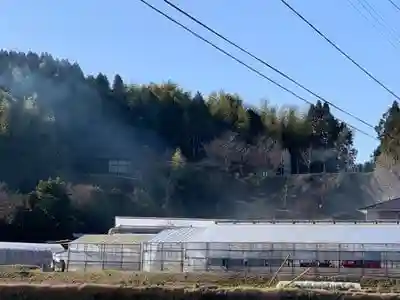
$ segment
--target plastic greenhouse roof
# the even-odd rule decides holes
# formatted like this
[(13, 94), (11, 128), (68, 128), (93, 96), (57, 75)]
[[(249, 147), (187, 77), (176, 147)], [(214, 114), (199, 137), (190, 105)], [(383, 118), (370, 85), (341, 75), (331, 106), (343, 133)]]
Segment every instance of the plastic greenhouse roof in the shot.
[(92, 234), (87, 234), (89, 235), (84, 235), (75, 240), (70, 243), (73, 244), (134, 244), (138, 243), (145, 242), (154, 237), (154, 235), (148, 234)]
[(51, 252), (63, 251), (64, 249), (60, 244), (56, 244), (38, 243), (25, 243), (5, 242), (0, 242), (0, 249), (21, 250), (42, 251), (53, 251)]
[(189, 241), (195, 237), (199, 234), (200, 234), (207, 228), (203, 227), (204, 228), (198, 227), (185, 227), (187, 228), (171, 229), (164, 230), (147, 242), (152, 243), (180, 243)]
[(321, 243), (344, 244), (400, 244), (400, 225), (396, 224), (286, 224), (238, 225), (231, 224), (227, 225), (217, 225), (209, 226), (203, 231), (198, 233), (190, 238), (190, 242), (200, 242), (255, 243)]

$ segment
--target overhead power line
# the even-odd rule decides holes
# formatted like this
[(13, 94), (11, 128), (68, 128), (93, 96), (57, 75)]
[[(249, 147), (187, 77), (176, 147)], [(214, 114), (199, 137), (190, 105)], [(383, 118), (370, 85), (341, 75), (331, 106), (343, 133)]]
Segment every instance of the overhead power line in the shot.
[[(393, 36), (387, 31), (385, 31), (386, 27), (373, 17), (371, 15), (369, 11), (367, 11), (370, 16), (375, 20), (375, 22), (366, 16), (361, 9), (352, 2), (352, 0), (347, 0), (347, 1), (352, 8), (362, 17), (368, 22), (369, 22), (374, 29), (384, 38), (397, 50), (399, 49), (399, 41), (395, 39), (397, 43), (397, 44), (392, 40)], [(381, 26), (376, 26), (379, 25)]]
[[(313, 103), (289, 89), (284, 86), (276, 81), (267, 76), (260, 71), (251, 66), (233, 55), (202, 36), (162, 11), (149, 3), (145, 0), (138, 0), (156, 12), (183, 29), (202, 41), (209, 45), (218, 51), (222, 53), (264, 79), (277, 86), (281, 89), (292, 95), (298, 99), (310, 105), (313, 105)], [(354, 130), (374, 139), (378, 139), (378, 138), (350, 124), (346, 122), (342, 121), (345, 124)]]
[(314, 92), (288, 75), (284, 72), (260, 58), (255, 55), (248, 50), (240, 46), (239, 45), (220, 33), (208, 26), (197, 18), (182, 9), (178, 6), (167, 0), (163, 1), (182, 14), (189, 18), (193, 21), (214, 34), (223, 40), (251, 57), (279, 74), (296, 85), (322, 101), (328, 103), (332, 107), (362, 123), (370, 128), (375, 129), (375, 127), (371, 124), (329, 101), (320, 95)]
[(392, 5), (392, 6), (400, 12), (400, 6), (397, 4), (392, 0), (388, 0)]
[(369, 15), (386, 29), (387, 29), (389, 34), (398, 42), (400, 40), (399, 38), (399, 34), (396, 29), (391, 26), (387, 23), (385, 19), (379, 11), (377, 11), (373, 5), (367, 0), (357, 0), (360, 5), (369, 13)]
[(394, 92), (379, 80), (375, 77), (368, 71), (345, 52), (340, 48), (330, 39), (311, 23), (302, 15), (284, 0), (280, 0), (283, 4), (291, 10), (293, 14), (294, 14), (310, 27), (320, 36), (325, 40), (333, 47), (338, 51), (356, 66), (362, 71), (370, 78), (382, 87), (389, 93), (393, 96), (398, 100), (400, 100), (400, 97)]

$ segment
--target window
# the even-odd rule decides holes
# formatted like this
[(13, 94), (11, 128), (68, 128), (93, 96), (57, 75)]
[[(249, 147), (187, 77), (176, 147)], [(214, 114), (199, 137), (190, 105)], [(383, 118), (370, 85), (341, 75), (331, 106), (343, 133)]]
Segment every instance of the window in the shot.
[(121, 174), (126, 174), (130, 173), (131, 166), (131, 162), (130, 161), (120, 160), (110, 160), (109, 163), (109, 171), (110, 173)]

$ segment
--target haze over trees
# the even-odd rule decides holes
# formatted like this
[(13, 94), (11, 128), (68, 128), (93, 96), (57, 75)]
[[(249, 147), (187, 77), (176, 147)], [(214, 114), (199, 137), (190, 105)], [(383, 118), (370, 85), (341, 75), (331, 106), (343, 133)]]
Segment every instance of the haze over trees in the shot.
[[(356, 151), (353, 142), (355, 132), (333, 115), (328, 104), (319, 102), (303, 112), (295, 108), (281, 109), (270, 104), (258, 108), (247, 107), (240, 96), (222, 90), (208, 95), (184, 90), (174, 83), (138, 85), (127, 83), (117, 74), (111, 81), (103, 74), (85, 76), (78, 64), (56, 59), (48, 54), (23, 53), (0, 51), (0, 199), (1, 234), (8, 239), (39, 241), (70, 237), (73, 232), (106, 232), (112, 225), (114, 215), (197, 217), (279, 217), (278, 210), (287, 211), (285, 217), (319, 218), (331, 216), (342, 203), (331, 195), (343, 192), (347, 185), (358, 184), (354, 172), (373, 172), (375, 159), (384, 160), (391, 168), (395, 166), (400, 154), (400, 110), (397, 102), (385, 113), (377, 126), (377, 133), (381, 141), (370, 161), (362, 165), (356, 164)], [(344, 172), (354, 177), (339, 178)], [(348, 205), (343, 199), (343, 208)]]

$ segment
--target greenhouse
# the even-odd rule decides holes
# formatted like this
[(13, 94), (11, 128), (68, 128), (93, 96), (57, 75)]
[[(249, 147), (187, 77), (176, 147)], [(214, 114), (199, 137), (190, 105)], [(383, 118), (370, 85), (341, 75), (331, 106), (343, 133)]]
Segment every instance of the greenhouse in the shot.
[(272, 272), (281, 266), (292, 272), (303, 267), (309, 266), (325, 268), (327, 272), (340, 272), (342, 268), (356, 269), (376, 269), (380, 272), (395, 272), (396, 268), (400, 266), (400, 244), (399, 225), (395, 223), (387, 224), (354, 224), (349, 223), (303, 224), (227, 224), (221, 223), (205, 227), (168, 229), (158, 234), (143, 245), (143, 269), (147, 271), (200, 271), (245, 270), (263, 272)]
[(188, 245), (190, 245), (189, 241), (198, 233), (200, 233), (205, 230), (205, 228), (193, 227), (186, 227), (188, 228), (171, 229), (167, 229), (158, 234), (143, 245), (143, 270), (150, 272), (163, 271), (180, 272), (184, 271), (185, 263), (190, 258), (185, 257)]
[(23, 265), (40, 266), (44, 265), (49, 266), (51, 265), (53, 253), (60, 252), (64, 250), (62, 246), (58, 244), (51, 244), (29, 243), (20, 243), (4, 242), (0, 242), (0, 265)]
[(82, 270), (124, 270), (139, 271), (142, 267), (142, 243), (150, 239), (154, 235), (120, 234), (115, 234), (111, 235), (85, 235), (75, 240), (69, 244), (69, 250), (54, 255), (55, 262), (65, 261), (67, 270), (71, 271)]

